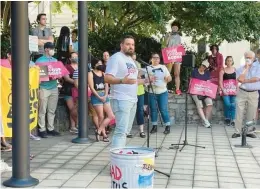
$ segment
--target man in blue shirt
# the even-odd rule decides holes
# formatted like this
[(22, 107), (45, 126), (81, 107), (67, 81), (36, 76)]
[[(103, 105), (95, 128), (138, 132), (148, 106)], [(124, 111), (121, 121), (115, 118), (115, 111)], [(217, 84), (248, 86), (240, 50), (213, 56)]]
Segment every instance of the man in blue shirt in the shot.
[[(58, 94), (59, 96), (57, 85), (57, 80), (55, 79), (50, 78), (50, 81), (45, 81), (40, 83), (39, 98), (39, 113), (38, 118), (39, 132), (39, 136), (43, 138), (47, 138), (47, 132), (52, 136), (56, 136), (61, 135), (56, 131), (54, 129), (54, 123), (55, 113), (58, 101)], [(44, 55), (37, 59), (36, 62), (38, 65), (42, 63), (51, 62), (57, 62), (57, 59), (53, 58), (54, 52), (54, 47), (53, 43), (49, 42), (48, 42), (44, 44)], [(46, 112), (47, 114), (47, 120), (48, 122), (47, 127), (47, 131), (46, 133), (46, 127), (45, 122)]]
[[(247, 106), (246, 117), (246, 121), (252, 121), (256, 119), (256, 111), (258, 104), (258, 99), (259, 95), (258, 90), (260, 90), (260, 63), (257, 61), (254, 62), (255, 58), (255, 53), (251, 51), (249, 51), (244, 54), (245, 60), (245, 65), (241, 66), (236, 72), (237, 79), (240, 84), (239, 89), (237, 94), (236, 113), (236, 118), (235, 123), (236, 133), (232, 134), (232, 138), (235, 138), (240, 137), (243, 122), (244, 118), (244, 113), (246, 109), (246, 104)], [(256, 138), (256, 135), (253, 133), (248, 133), (247, 136), (249, 137)]]

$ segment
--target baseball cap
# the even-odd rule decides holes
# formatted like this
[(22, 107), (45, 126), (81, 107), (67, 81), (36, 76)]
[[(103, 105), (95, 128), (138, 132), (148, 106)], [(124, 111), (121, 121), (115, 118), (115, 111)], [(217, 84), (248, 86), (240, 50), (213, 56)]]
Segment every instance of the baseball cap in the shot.
[(208, 60), (205, 60), (202, 62), (202, 66), (203, 64), (207, 69), (209, 67), (209, 63)]
[(48, 42), (44, 44), (44, 49), (49, 48), (50, 49), (54, 49), (54, 44), (50, 42)]

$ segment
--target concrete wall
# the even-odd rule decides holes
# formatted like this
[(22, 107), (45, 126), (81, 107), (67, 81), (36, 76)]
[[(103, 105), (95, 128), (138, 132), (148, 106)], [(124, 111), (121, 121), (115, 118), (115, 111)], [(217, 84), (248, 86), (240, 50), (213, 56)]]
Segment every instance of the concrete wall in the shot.
[[(172, 95), (174, 94), (169, 94), (169, 100), (168, 100), (170, 116), (173, 123), (174, 124), (184, 124), (185, 120), (185, 95), (180, 96)], [(59, 131), (68, 131), (69, 125), (69, 117), (68, 110), (65, 103), (64, 98), (60, 97), (56, 113), (55, 124), (55, 128)], [(218, 96), (216, 100), (214, 100), (214, 104), (211, 123), (222, 123), (224, 118), (223, 115), (223, 103), (222, 99)], [(201, 124), (201, 121), (198, 114), (197, 113), (197, 109), (189, 95), (188, 98), (188, 124)], [(94, 127), (91, 121), (89, 123), (91, 128), (93, 128)], [(158, 116), (158, 124), (160, 124), (160, 120)]]

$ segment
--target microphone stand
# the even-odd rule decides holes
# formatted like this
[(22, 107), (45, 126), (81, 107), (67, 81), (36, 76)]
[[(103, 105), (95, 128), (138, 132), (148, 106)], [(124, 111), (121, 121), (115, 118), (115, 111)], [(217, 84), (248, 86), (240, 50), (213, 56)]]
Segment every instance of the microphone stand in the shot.
[(193, 144), (189, 144), (187, 140), (187, 132), (188, 116), (188, 103), (187, 105), (188, 97), (188, 91), (190, 78), (190, 74), (188, 74), (188, 77), (186, 85), (185, 103), (185, 127), (184, 125), (185, 133), (185, 138), (183, 142), (184, 143), (173, 144), (172, 143), (170, 147), (168, 148), (171, 149), (179, 149), (179, 146), (183, 146), (182, 147), (179, 151), (181, 152), (185, 146), (190, 146), (202, 148), (206, 149), (205, 148), (204, 146), (195, 145)]
[[(141, 64), (145, 65), (145, 67), (149, 83), (148, 88), (148, 94), (150, 90), (149, 89), (151, 88), (153, 96), (156, 97), (155, 93), (154, 92), (151, 80), (150, 75), (148, 71), (148, 66), (152, 68), (154, 67), (140, 59), (137, 61), (141, 63)], [(150, 144), (150, 126), (150, 112), (149, 97), (149, 93), (147, 97), (148, 98), (148, 102), (147, 121), (147, 148), (149, 148)], [(158, 150), (155, 152), (155, 157), (158, 157), (158, 151), (162, 148), (162, 144), (158, 149), (157, 146), (157, 131), (156, 134), (156, 148), (154, 149)], [(161, 125), (163, 125), (162, 120), (161, 114), (159, 110), (158, 102), (156, 101), (157, 110), (159, 114)], [(165, 173), (160, 171), (156, 169), (153, 170), (168, 177), (170, 177), (170, 174)]]

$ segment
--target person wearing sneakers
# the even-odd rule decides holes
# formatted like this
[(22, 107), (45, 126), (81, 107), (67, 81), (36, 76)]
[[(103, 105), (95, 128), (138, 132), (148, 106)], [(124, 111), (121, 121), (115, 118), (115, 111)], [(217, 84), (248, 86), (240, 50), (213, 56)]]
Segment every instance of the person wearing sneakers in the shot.
[[(179, 33), (180, 27), (181, 27), (179, 22), (175, 21), (171, 24), (171, 26), (172, 32), (168, 35), (166, 43), (167, 43), (167, 47), (171, 47), (181, 45), (181, 41), (180, 32)], [(181, 62), (174, 62), (166, 65), (166, 66), (168, 69), (168, 70), (170, 74), (172, 70), (172, 66), (174, 66), (174, 75), (175, 79), (176, 91), (175, 91), (177, 95), (181, 95), (182, 93), (180, 89), (180, 74)]]
[[(39, 109), (38, 118), (39, 132), (39, 136), (42, 138), (48, 138), (47, 133), (50, 135), (54, 136), (58, 136), (61, 134), (54, 130), (54, 126), (55, 112), (57, 107), (58, 99), (58, 95), (57, 80), (54, 78), (50, 78), (50, 81), (45, 81), (40, 83), (39, 96)], [(57, 59), (53, 58), (54, 52), (54, 44), (50, 42), (48, 42), (44, 44), (44, 55), (42, 56), (36, 60), (36, 64), (40, 65), (41, 63), (52, 62), (57, 62)], [(48, 123), (47, 128), (48, 128), (47, 132), (46, 131), (46, 127), (45, 123), (46, 117), (46, 113), (47, 115), (47, 119)]]
[(153, 53), (152, 56), (152, 66), (147, 67), (149, 75), (153, 75), (155, 81), (152, 83), (153, 91), (151, 87), (148, 87), (149, 89), (148, 93), (149, 97), (149, 101), (151, 120), (153, 126), (151, 131), (149, 132), (152, 133), (156, 133), (157, 131), (158, 112), (157, 108), (158, 106), (163, 121), (165, 126), (165, 131), (162, 133), (167, 134), (171, 133), (170, 132), (170, 120), (168, 106), (168, 96), (167, 83), (171, 81), (173, 79), (172, 78), (168, 70), (165, 65), (161, 65), (160, 62), (160, 57), (158, 53)]
[(227, 80), (236, 80), (236, 69), (233, 67), (234, 63), (232, 56), (227, 56), (225, 60), (225, 63), (226, 67), (222, 70), (220, 71), (219, 78), (219, 84), (220, 90), (223, 94), (222, 99), (223, 97), (224, 105), (224, 110), (225, 122), (227, 125), (228, 126), (234, 126), (235, 124), (234, 119), (235, 121), (236, 105), (236, 95), (230, 95), (226, 94), (224, 86), (224, 81)]
[[(197, 95), (191, 95), (191, 96), (195, 103), (198, 111), (198, 113), (203, 122), (203, 126), (207, 127), (205, 128), (210, 128), (211, 126), (209, 119), (212, 112), (212, 108), (213, 104), (212, 99), (209, 97)], [(204, 60), (199, 68), (195, 68), (192, 73), (192, 76), (190, 77), (197, 79), (206, 81), (210, 80), (210, 72), (208, 71), (209, 65), (209, 64), (208, 60)], [(203, 102), (204, 102), (206, 106), (203, 111)]]
[[(246, 110), (246, 116), (245, 123), (249, 121), (254, 121), (256, 118), (256, 112), (258, 104), (258, 99), (259, 95), (258, 90), (260, 90), (260, 64), (258, 61), (254, 61), (255, 59), (255, 53), (251, 51), (249, 51), (244, 54), (245, 60), (245, 65), (242, 66), (236, 70), (236, 76), (239, 83), (240, 83), (239, 88), (237, 95), (236, 113), (235, 126), (236, 131), (232, 136), (232, 138), (236, 138), (241, 136), (242, 126), (243, 126), (244, 114)], [(254, 132), (249, 132), (246, 136), (253, 138), (257, 138), (257, 137)]]

